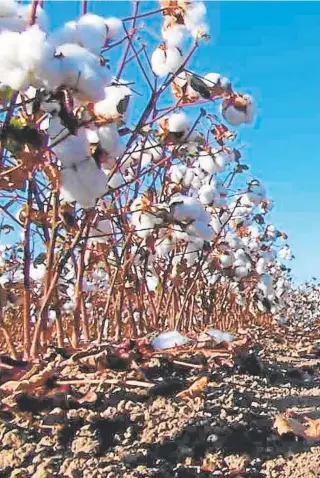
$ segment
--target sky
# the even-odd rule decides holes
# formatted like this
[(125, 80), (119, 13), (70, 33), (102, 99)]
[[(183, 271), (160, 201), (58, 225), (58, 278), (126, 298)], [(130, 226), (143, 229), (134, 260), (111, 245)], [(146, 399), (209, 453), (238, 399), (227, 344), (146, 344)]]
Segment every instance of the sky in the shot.
[[(246, 146), (244, 154), (245, 162), (250, 165), (251, 173), (263, 182), (275, 204), (271, 217), (274, 224), (289, 235), (289, 242), (296, 258), (292, 263), (293, 278), (299, 283), (314, 276), (320, 277), (320, 189), (319, 185), (320, 169), (320, 147), (317, 143), (320, 137), (320, 58), (320, 2), (294, 1), (276, 2), (206, 1), (208, 22), (210, 27), (211, 41), (199, 51), (192, 65), (196, 72), (215, 71), (229, 77), (237, 90), (254, 95), (257, 107), (257, 118), (255, 124), (241, 129), (239, 133), (242, 143)], [(50, 16), (53, 27), (80, 14), (80, 2), (46, 0), (45, 7)], [(132, 3), (126, 1), (90, 1), (89, 11), (106, 16), (126, 16), (131, 13)], [(143, 1), (143, 9), (157, 9), (157, 3)]]

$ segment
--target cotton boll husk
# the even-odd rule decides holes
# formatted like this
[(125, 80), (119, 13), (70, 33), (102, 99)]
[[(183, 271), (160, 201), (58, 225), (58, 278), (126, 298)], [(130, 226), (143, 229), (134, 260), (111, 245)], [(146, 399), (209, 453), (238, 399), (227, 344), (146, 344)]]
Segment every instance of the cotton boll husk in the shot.
[(113, 123), (107, 125), (101, 126), (97, 131), (98, 136), (100, 141), (100, 145), (102, 149), (111, 155), (116, 155), (118, 151), (119, 145), (119, 134), (117, 128), (117, 126)]
[(79, 44), (93, 53), (99, 55), (103, 46), (104, 46), (107, 34), (107, 27), (106, 29), (105, 19), (95, 14), (88, 13), (81, 16), (77, 24), (76, 31), (76, 37)]
[(190, 128), (190, 124), (188, 116), (183, 112), (178, 112), (180, 113), (173, 113), (168, 119), (168, 128), (170, 132), (174, 133), (178, 133), (186, 131)]
[(113, 38), (118, 35), (118, 34), (123, 27), (123, 24), (121, 20), (115, 17), (110, 17), (106, 19), (105, 20), (105, 24), (107, 27), (107, 39), (109, 39)]

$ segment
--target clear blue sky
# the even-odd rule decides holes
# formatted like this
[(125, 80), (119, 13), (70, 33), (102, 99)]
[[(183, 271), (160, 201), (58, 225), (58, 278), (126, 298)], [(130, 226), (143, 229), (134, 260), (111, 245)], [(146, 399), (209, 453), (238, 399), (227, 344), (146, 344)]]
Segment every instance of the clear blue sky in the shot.
[[(293, 275), (298, 281), (309, 279), (312, 275), (320, 276), (320, 186), (320, 144), (320, 2), (253, 2), (206, 2), (212, 39), (211, 43), (200, 50), (193, 66), (196, 71), (216, 71), (228, 76), (236, 87), (255, 96), (258, 107), (258, 118), (254, 127), (247, 127), (241, 130), (241, 138), (247, 146), (245, 156), (253, 174), (263, 181), (276, 204), (271, 217), (277, 226), (289, 234), (289, 241), (297, 259), (292, 263)], [(71, 19), (78, 15), (80, 7), (78, 2), (46, 1), (46, 8), (54, 24)], [(89, 10), (107, 16), (128, 15), (131, 10), (131, 2), (94, 1), (89, 3)], [(157, 2), (143, 2), (143, 8), (157, 8)]]

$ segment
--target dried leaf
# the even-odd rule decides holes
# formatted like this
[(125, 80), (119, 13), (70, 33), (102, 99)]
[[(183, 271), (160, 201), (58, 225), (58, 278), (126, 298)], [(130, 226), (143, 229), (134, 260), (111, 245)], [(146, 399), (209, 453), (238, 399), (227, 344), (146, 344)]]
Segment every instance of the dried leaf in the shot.
[(204, 376), (195, 381), (189, 388), (177, 394), (177, 398), (184, 400), (192, 399), (196, 397), (201, 395), (207, 387), (209, 382), (209, 378), (205, 376)]
[(297, 436), (299, 436), (305, 438), (305, 429), (303, 425), (295, 419), (287, 417), (288, 416), (282, 415), (278, 415), (275, 419), (273, 426), (277, 431), (279, 434), (281, 436), (285, 434), (292, 433)]
[(308, 424), (305, 430), (305, 436), (309, 439), (320, 439), (320, 419), (317, 419), (305, 418)]

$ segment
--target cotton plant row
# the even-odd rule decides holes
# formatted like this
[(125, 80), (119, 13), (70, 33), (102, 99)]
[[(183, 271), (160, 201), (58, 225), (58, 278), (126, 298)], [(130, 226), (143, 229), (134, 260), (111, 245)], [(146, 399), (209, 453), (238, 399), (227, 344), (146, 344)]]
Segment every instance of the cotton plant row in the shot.
[[(14, 289), (17, 297), (22, 283), (23, 301), (20, 308), (25, 354), (36, 356), (40, 343), (45, 343), (43, 330), (56, 329), (56, 339), (61, 347), (67, 341), (64, 316), (73, 323), (72, 344), (77, 348), (79, 340), (102, 339), (108, 334), (143, 333), (158, 328), (194, 328), (218, 319), (229, 309), (236, 318), (279, 313), (289, 285), (287, 268), (283, 265), (292, 255), (284, 234), (267, 220), (271, 202), (262, 183), (248, 174), (234, 127), (251, 123), (254, 118), (254, 102), (250, 95), (237, 92), (228, 78), (210, 71), (198, 73), (192, 70), (192, 59), (208, 36), (205, 5), (201, 2), (162, 0), (158, 10), (140, 13), (141, 5), (135, 2), (132, 16), (123, 20), (86, 13), (54, 30), (50, 29), (50, 20), (37, 2), (23, 7), (13, 0), (4, 0), (0, 6), (0, 99), (2, 106), (1, 209), (10, 227), (20, 228), (21, 233), (16, 246), (8, 246), (0, 253), (1, 287)], [(139, 39), (149, 18), (158, 21), (161, 43), (148, 46)], [(148, 90), (148, 100), (138, 92), (141, 82)], [(136, 72), (133, 79), (126, 76), (133, 64)]]

